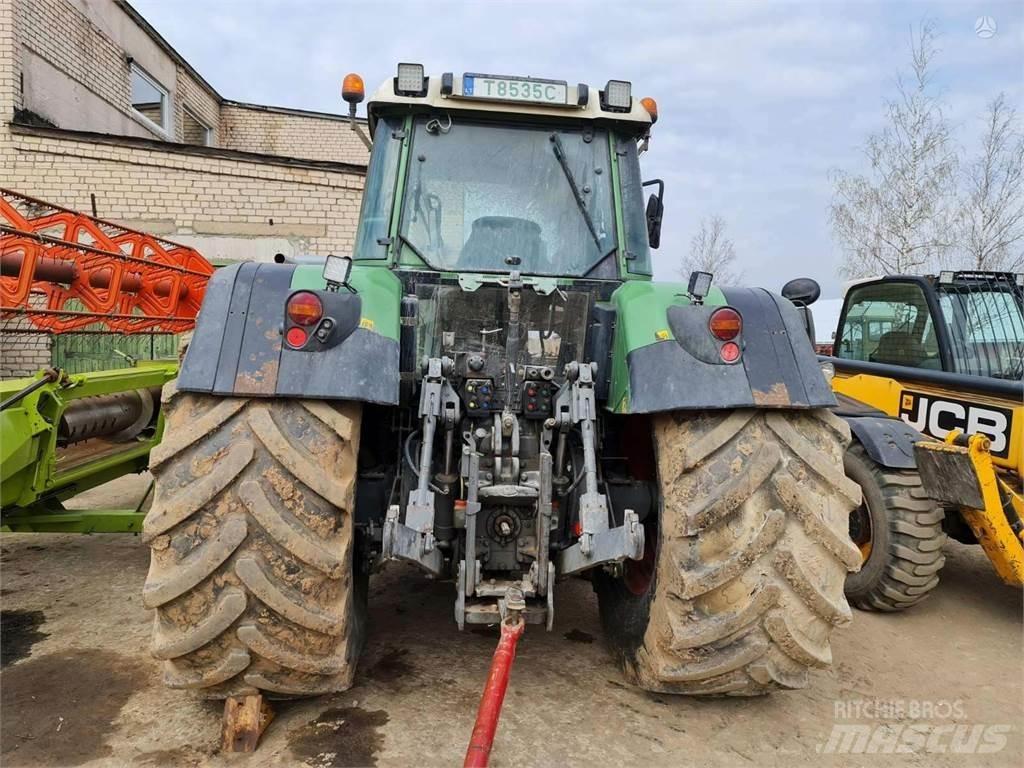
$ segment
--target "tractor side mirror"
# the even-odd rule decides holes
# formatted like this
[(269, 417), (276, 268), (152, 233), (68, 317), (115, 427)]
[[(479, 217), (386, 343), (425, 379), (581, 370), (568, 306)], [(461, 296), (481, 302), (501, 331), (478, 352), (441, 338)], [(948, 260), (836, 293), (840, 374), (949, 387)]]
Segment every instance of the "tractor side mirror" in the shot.
[(786, 283), (781, 290), (782, 296), (794, 304), (802, 320), (812, 345), (816, 343), (816, 336), (813, 315), (808, 307), (820, 297), (820, 285), (811, 278), (796, 278)]
[(786, 283), (783, 287), (781, 291), (782, 296), (796, 305), (808, 306), (814, 303), (820, 296), (821, 291), (818, 283), (811, 278), (796, 278)]
[(660, 247), (660, 237), (664, 206), (663, 200), (664, 196), (664, 183), (660, 178), (641, 183), (643, 187), (654, 185), (658, 185), (658, 191), (648, 198), (645, 215), (646, 219), (649, 245), (653, 250)]

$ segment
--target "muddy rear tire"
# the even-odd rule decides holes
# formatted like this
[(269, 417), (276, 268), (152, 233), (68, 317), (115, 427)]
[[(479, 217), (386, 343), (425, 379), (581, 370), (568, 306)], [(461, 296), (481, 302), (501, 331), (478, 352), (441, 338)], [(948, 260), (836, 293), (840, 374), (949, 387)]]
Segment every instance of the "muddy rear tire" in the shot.
[(844, 475), (841, 461), (850, 436), (847, 425), (828, 411), (744, 411), (662, 414), (654, 418), (654, 434), (661, 498), (658, 519), (645, 522), (649, 541), (656, 542), (651, 577), (646, 585), (636, 579), (644, 570), (642, 562), (617, 579), (602, 571), (594, 575), (604, 629), (630, 681), (648, 690), (668, 693), (750, 695), (806, 686), (809, 669), (831, 664), (830, 636), (833, 628), (850, 622), (851, 612), (842, 591), (846, 572), (859, 566), (860, 556), (847, 534), (849, 512), (860, 500), (860, 489)]
[(354, 572), (354, 493), (361, 410), (358, 404), (315, 401), (226, 398), (175, 392), (173, 381), (164, 391), (166, 426), (163, 440), (150, 458), (155, 481), (154, 503), (145, 520), (143, 535), (151, 546), (151, 563), (143, 595), (144, 605), (155, 609), (153, 655), (164, 660), (164, 682), (171, 687), (193, 689), (210, 699), (261, 692), (271, 696), (303, 696), (339, 691), (350, 687), (364, 634), (365, 580)]
[(846, 473), (863, 490), (863, 504), (855, 510), (851, 519), (851, 535), (861, 546), (863, 562), (861, 570), (847, 577), (845, 590), (849, 602), (859, 609), (891, 612), (903, 610), (923, 600), (939, 584), (939, 573), (945, 561), (943, 552), (946, 536), (942, 528), (944, 513), (941, 507), (927, 495), (917, 470), (886, 469), (873, 461), (860, 444), (855, 442), (848, 448), (845, 458)]

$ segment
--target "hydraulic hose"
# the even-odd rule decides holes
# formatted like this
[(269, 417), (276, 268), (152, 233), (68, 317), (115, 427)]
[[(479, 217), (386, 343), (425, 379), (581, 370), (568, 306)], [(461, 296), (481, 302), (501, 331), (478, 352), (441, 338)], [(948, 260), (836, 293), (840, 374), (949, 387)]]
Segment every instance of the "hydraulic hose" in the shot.
[[(420, 470), (413, 459), (411, 452), (411, 445), (414, 438), (420, 434), (420, 430), (415, 430), (408, 435), (404, 442), (403, 454), (406, 462), (409, 468), (418, 479), (420, 476)], [(429, 485), (430, 489), (436, 493), (444, 495), (448, 495), (449, 491), (443, 489), (439, 487), (434, 483), (430, 481)]]

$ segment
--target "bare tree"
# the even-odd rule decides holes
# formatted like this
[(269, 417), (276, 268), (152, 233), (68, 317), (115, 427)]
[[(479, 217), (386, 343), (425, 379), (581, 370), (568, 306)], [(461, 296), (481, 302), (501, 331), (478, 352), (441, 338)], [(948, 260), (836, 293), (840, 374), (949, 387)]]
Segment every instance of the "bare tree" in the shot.
[(742, 271), (736, 271), (736, 255), (733, 241), (725, 235), (725, 220), (719, 214), (701, 220), (699, 229), (692, 239), (689, 254), (683, 258), (679, 272), (685, 281), (693, 271), (702, 271), (714, 273), (716, 285), (736, 285), (742, 278)]
[(966, 166), (963, 176), (964, 195), (960, 214), (961, 252), (953, 266), (982, 270), (1000, 270), (1015, 271), (1024, 266), (1024, 137), (1019, 128), (1017, 111), (1007, 102), (1003, 93), (989, 103), (985, 117), (985, 131), (978, 155)]
[(937, 263), (953, 245), (952, 209), (958, 162), (949, 124), (944, 114), (942, 99), (933, 83), (934, 60), (938, 52), (933, 22), (925, 21), (911, 34), (911, 76), (897, 76), (897, 97), (886, 104), (886, 127), (869, 137), (863, 150), (870, 167), (866, 174), (857, 175), (839, 171), (832, 172), (835, 188), (831, 217), (834, 233), (845, 253), (840, 272), (850, 277), (917, 272)]

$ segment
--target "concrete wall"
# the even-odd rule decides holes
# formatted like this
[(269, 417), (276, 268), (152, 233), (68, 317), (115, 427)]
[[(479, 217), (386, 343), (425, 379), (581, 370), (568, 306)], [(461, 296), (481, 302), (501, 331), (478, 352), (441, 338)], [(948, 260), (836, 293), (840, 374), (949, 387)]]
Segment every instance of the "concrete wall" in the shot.
[[(52, 347), (52, 339), (49, 335), (31, 332), (31, 324), (23, 316), (0, 321), (0, 379), (26, 377), (51, 365)], [(30, 299), (30, 305), (41, 306), (43, 302)]]
[(174, 139), (174, 130), (166, 134), (152, 127), (131, 109), (130, 68), (128, 58), (132, 59), (169, 91), (172, 107), (177, 101), (177, 65), (151, 38), (135, 26), (112, 0), (97, 2), (90, 0), (6, 0), (14, 3), (17, 26), (15, 43), (21, 48), (24, 91), (22, 107), (63, 128), (155, 138)]
[(18, 333), (12, 329), (6, 329), (0, 335), (0, 379), (31, 377), (40, 370), (50, 367), (52, 358), (52, 339), (47, 335), (31, 333)]
[(173, 103), (176, 137), (177, 141), (192, 143), (187, 135), (184, 112), (186, 108), (204, 124), (213, 130), (212, 140), (208, 143), (212, 146), (220, 146), (219, 136), (220, 104), (218, 98), (205, 89), (183, 68), (179, 67), (177, 73), (177, 97)]
[(229, 102), (224, 102), (221, 107), (220, 131), (224, 147), (235, 149), (318, 160), (367, 164), (368, 150), (350, 126), (348, 119), (338, 116)]
[(21, 45), (15, 41), (15, 9), (11, 0), (4, 0), (0, 5), (0, 152), (8, 138), (5, 124), (10, 120), (16, 109), (21, 107), (20, 89), (21, 57)]
[[(272, 259), (274, 254), (345, 253), (352, 249), (368, 154), (345, 121), (337, 117), (230, 103), (226, 122), (221, 99), (113, 0), (0, 0), (0, 185), (80, 211), (90, 211), (90, 195), (95, 194), (99, 216), (192, 245), (211, 260)], [(129, 54), (170, 91), (174, 128), (172, 137), (162, 137), (131, 112), (129, 88)], [(2, 377), (30, 375), (48, 362), (49, 339), (0, 332), (0, 373)], [(165, 138), (182, 139), (184, 106), (214, 129), (216, 150), (165, 142)], [(57, 125), (57, 129), (35, 128), (11, 122), (20, 109), (27, 109)]]

